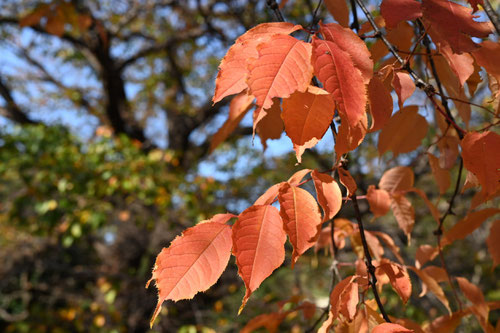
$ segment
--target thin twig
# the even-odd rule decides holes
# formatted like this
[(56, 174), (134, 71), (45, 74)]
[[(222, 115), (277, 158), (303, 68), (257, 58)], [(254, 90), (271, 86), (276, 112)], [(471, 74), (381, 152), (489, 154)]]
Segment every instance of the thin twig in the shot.
[(352, 195), (352, 200), (355, 212), (356, 219), (357, 219), (360, 232), (361, 239), (364, 251), (367, 269), (370, 276), (369, 281), (376, 301), (380, 311), (383, 317), (386, 322), (391, 323), (391, 321), (386, 313), (382, 303), (376, 287), (377, 279), (375, 273), (375, 268), (372, 263), (372, 258), (368, 247), (361, 215), (359, 207), (357, 200), (356, 195)]
[(497, 35), (500, 35), (500, 20), (498, 15), (494, 9), (492, 7), (491, 3), (487, 0), (483, 0), (483, 7), (488, 17), (492, 23), (497, 33)]
[(267, 0), (267, 6), (275, 13), (277, 20), (281, 22), (285, 22), (284, 16), (282, 14), (278, 4), (275, 0)]
[(451, 287), (454, 297), (456, 300), (460, 310), (462, 310), (463, 305), (453, 284), (451, 277), (447, 268), (446, 263), (442, 250), (441, 239), (443, 232), (443, 224), (448, 215), (453, 214), (453, 208), (454, 202), (458, 194), (463, 168), (463, 160), (464, 159), (460, 158), (459, 170), (458, 173), (454, 191), (450, 200), (447, 210), (439, 220), (439, 224), (437, 228), (434, 233), (437, 239), (437, 245), (440, 259), (442, 267), (446, 273), (450, 287)]
[(310, 31), (315, 27), (319, 20), (318, 17), (319, 9), (320, 9), (322, 4), (322, 0), (320, 0), (317, 5), (312, 15), (311, 23), (310, 24), (308, 28), (308, 31)]
[(351, 8), (353, 16), (353, 21), (350, 26), (351, 29), (356, 30), (356, 32), (358, 32), (360, 28), (360, 26), (357, 14), (356, 5), (355, 0), (350, 0)]

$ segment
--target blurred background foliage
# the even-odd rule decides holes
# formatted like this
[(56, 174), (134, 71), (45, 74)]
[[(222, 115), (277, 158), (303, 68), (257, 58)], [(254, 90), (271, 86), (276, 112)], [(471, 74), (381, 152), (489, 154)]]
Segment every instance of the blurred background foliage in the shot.
[[(251, 141), (251, 119), (246, 119), (227, 142), (209, 155), (210, 137), (228, 116), (227, 100), (213, 106), (211, 101), (217, 64), (237, 36), (258, 23), (275, 20), (263, 1), (162, 0), (120, 1), (4, 0), (0, 5), (0, 264), (0, 332), (148, 332), (149, 321), (156, 302), (156, 288), (145, 289), (157, 253), (186, 228), (217, 213), (242, 211), (271, 185), (284, 180), (301, 168), (316, 168), (323, 171), (331, 169), (332, 137), (327, 135), (322, 145), (304, 155), (302, 165), (297, 166), (289, 139), (272, 142), (263, 154), (259, 140)], [(236, 313), (245, 290), (232, 262), (217, 284), (207, 292), (196, 296), (194, 301), (167, 302), (152, 332), (235, 332), (256, 315), (278, 310), (278, 301), (292, 299), (284, 308), (293, 308), (298, 298), (310, 300), (318, 306), (314, 319), (306, 319), (296, 312), (289, 315), (279, 330), (303, 332), (321, 315), (331, 285), (330, 257), (310, 250), (291, 271), (290, 260), (259, 288), (240, 317)], [(350, 169), (362, 191), (376, 183), (385, 169), (398, 165), (412, 165), (418, 186), (436, 200), (437, 189), (427, 163), (421, 158), (426, 148), (395, 158), (379, 159), (372, 135), (350, 157)], [(500, 286), (484, 244), (486, 227), (445, 251), (449, 270), (479, 285), (489, 300), (500, 300)], [(406, 259), (413, 258), (417, 245), (435, 243), (434, 224), (424, 203), (416, 196), (411, 198), (418, 216), (412, 243), (408, 245), (391, 214), (368, 226), (369, 230), (384, 231), (394, 239)], [(434, 296), (418, 297), (420, 286), (416, 283), (412, 298), (404, 308), (397, 295), (386, 286), (387, 312), (421, 321), (446, 313)], [(283, 10), (289, 20), (307, 26), (318, 2), (299, 0), (289, 3)], [(457, 200), (456, 216), (446, 222), (451, 225), (466, 213), (474, 190), (469, 190)], [(337, 259), (343, 262), (354, 261), (349, 242)], [(462, 326), (464, 332), (471, 332), (480, 327), (471, 316)], [(366, 221), (371, 219), (366, 202), (360, 202)], [(347, 206), (339, 215), (349, 218), (354, 214)], [(340, 268), (344, 276), (354, 271), (348, 264)], [(490, 314), (492, 323), (498, 319), (498, 310)], [(330, 19), (323, 8), (318, 17)], [(489, 120), (476, 115), (476, 123)], [(443, 285), (448, 296), (452, 292)]]

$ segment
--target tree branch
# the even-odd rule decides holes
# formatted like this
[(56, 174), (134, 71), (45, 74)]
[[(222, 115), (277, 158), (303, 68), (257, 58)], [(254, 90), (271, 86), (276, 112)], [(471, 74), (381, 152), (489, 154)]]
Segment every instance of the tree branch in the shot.
[(391, 321), (386, 313), (382, 303), (376, 287), (377, 279), (375, 273), (375, 268), (372, 263), (372, 258), (368, 247), (361, 215), (358, 204), (356, 195), (353, 194), (351, 197), (355, 212), (355, 214), (358, 224), (366, 261), (366, 264), (369, 275), (369, 282), (372, 288), (373, 293), (378, 306), (381, 313), (383, 317), (386, 322), (391, 323)]
[(498, 15), (494, 9), (492, 7), (491, 3), (487, 0), (483, 0), (483, 6), (488, 17), (492, 23), (497, 33), (497, 35), (500, 35), (500, 20)]
[(28, 117), (25, 113), (18, 105), (15, 101), (13, 97), (9, 88), (3, 80), (0, 75), (0, 94), (3, 98), (5, 100), (6, 104), (5, 108), (0, 108), (0, 113), (1, 115), (14, 121), (21, 124), (37, 124), (38, 122), (33, 120)]

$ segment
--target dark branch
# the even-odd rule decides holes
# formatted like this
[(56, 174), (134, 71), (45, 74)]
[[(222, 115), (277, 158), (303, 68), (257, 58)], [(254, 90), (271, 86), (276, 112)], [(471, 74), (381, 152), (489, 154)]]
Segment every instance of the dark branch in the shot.
[(488, 17), (492, 23), (497, 33), (497, 35), (500, 35), (500, 20), (498, 15), (494, 9), (492, 7), (491, 3), (487, 0), (483, 0), (483, 6)]
[(0, 113), (1, 115), (14, 121), (21, 124), (35, 124), (39, 122), (33, 120), (28, 117), (18, 105), (15, 101), (13, 97), (9, 88), (0, 76), (0, 94), (3, 98), (5, 100), (6, 104), (5, 108), (0, 108)]

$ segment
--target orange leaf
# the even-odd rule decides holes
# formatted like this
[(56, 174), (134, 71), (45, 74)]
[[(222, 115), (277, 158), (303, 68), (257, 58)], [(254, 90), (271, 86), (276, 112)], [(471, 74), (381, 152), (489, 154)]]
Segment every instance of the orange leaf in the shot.
[[(343, 303), (347, 302), (352, 310), (353, 303), (357, 304), (359, 300), (356, 296), (358, 296), (352, 289), (352, 285), (356, 277), (354, 276), (349, 276), (341, 281), (335, 286), (330, 295), (330, 309), (329, 316), (318, 332), (329, 332), (329, 330), (333, 324), (333, 322), (338, 316), (341, 311), (342, 302)], [(356, 287), (357, 289), (357, 282)]]
[(393, 192), (404, 191), (408, 191), (413, 187), (414, 179), (414, 175), (412, 169), (408, 167), (399, 166), (399, 167), (392, 168), (385, 172), (380, 180), (378, 185), (381, 189), (385, 190), (390, 193)]
[(380, 12), (384, 19), (386, 23), (387, 28), (391, 29), (395, 27), (399, 22), (404, 21), (411, 21), (416, 19), (422, 16), (421, 3), (414, 0), (383, 0), (380, 6)]
[(154, 279), (158, 290), (158, 303), (151, 320), (151, 326), (161, 309), (162, 303), (166, 300), (174, 300), (191, 299), (196, 293), (204, 291), (211, 287), (219, 278), (226, 267), (230, 257), (232, 244), (231, 237), (231, 227), (222, 223), (214, 222), (206, 222), (187, 229), (182, 235), (175, 238), (168, 248), (164, 248), (157, 257), (152, 276), (145, 287)]
[(249, 64), (249, 74), (247, 82), (250, 89), (251, 94), (255, 96), (257, 100), (257, 105), (267, 110), (272, 104), (272, 98), (277, 97), (286, 98), (296, 91), (305, 92), (311, 81), (313, 72), (310, 60), (311, 58), (312, 46), (309, 44), (287, 35), (279, 34), (273, 36), (265, 43), (261, 44), (257, 47), (259, 55), (258, 59)]
[(356, 282), (350, 282), (346, 287), (344, 291), (341, 296), (340, 304), (340, 308), (339, 312), (349, 321), (352, 321), (356, 315), (358, 302), (359, 302), (359, 298), (358, 283)]
[(238, 272), (245, 284), (246, 292), (239, 310), (239, 314), (242, 311), (249, 297), (271, 273), (283, 263), (285, 256), (284, 244), (286, 240), (286, 235), (283, 229), (283, 224), (278, 211), (275, 207), (268, 205), (255, 205), (248, 208), (240, 214), (238, 220), (232, 227), (233, 250), (238, 268)]
[(333, 119), (334, 114), (335, 104), (330, 94), (322, 89), (310, 85), (306, 92), (295, 92), (288, 98), (283, 100), (283, 111), (282, 115), (285, 127), (285, 131), (292, 141), (298, 162), (301, 163), (301, 156), (305, 149), (313, 147), (323, 136), (329, 127)]
[(374, 76), (371, 80), (368, 86), (368, 95), (370, 106), (369, 110), (372, 116), (371, 125), (368, 132), (373, 132), (377, 131), (383, 127), (391, 117), (393, 109), (393, 101), (390, 92), (384, 85), (379, 76)]
[(396, 246), (393, 239), (387, 234), (382, 232), (371, 231), (370, 233), (376, 236), (381, 239), (392, 252), (396, 258), (397, 258), (400, 263), (400, 264), (404, 264), (404, 260), (403, 259), (399, 253), (400, 251), (399, 247)]
[(395, 71), (393, 77), (392, 86), (393, 86), (398, 97), (399, 108), (402, 109), (404, 103), (414, 92), (416, 88), (415, 84), (411, 78), (408, 73), (400, 71)]
[(391, 208), (400, 228), (402, 229), (406, 236), (410, 239), (410, 234), (413, 228), (415, 221), (415, 214), (414, 209), (411, 203), (408, 199), (402, 195), (393, 195), (391, 202)]
[(371, 210), (375, 218), (377, 217), (384, 216), (389, 211), (390, 207), (391, 200), (389, 194), (386, 190), (380, 189), (375, 189), (375, 185), (370, 185), (367, 192), (366, 197), (368, 201)]
[(256, 125), (256, 131), (260, 138), (262, 144), (265, 150), (267, 147), (266, 143), (267, 139), (279, 139), (283, 131), (284, 125), (281, 116), (281, 108), (279, 99), (273, 99), (273, 105), (269, 109), (261, 111), (264, 115)]
[(298, 186), (302, 181), (304, 177), (306, 177), (311, 171), (311, 169), (301, 169), (293, 174), (287, 181), (290, 185), (294, 186)]
[(428, 289), (441, 301), (451, 315), (451, 311), (449, 307), (449, 303), (442, 289), (436, 281), (424, 271), (420, 270), (415, 267), (407, 266), (412, 270), (418, 275), (425, 287), (423, 287), (421, 292), (420, 297), (424, 296)]
[(474, 70), (473, 57), (468, 53), (464, 53), (460, 54), (454, 53), (449, 46), (446, 44), (440, 47), (440, 51), (448, 63), (451, 69), (455, 74), (459, 80), (459, 82), (462, 87), (469, 77), (473, 74)]
[(415, 264), (416, 268), (421, 269), (422, 266), (430, 260), (434, 259), (436, 257), (438, 253), (438, 249), (430, 245), (426, 244), (424, 244), (419, 247), (416, 252), (415, 257)]
[(444, 194), (449, 187), (451, 183), (449, 171), (440, 167), (438, 158), (433, 155), (430, 153), (428, 153), (429, 162), (431, 167), (432, 172), (436, 181), (438, 185), (440, 194)]
[(500, 186), (500, 155), (498, 152), (500, 145), (500, 135), (489, 131), (482, 132), (484, 133), (470, 132), (466, 134), (461, 143), (464, 166), (475, 175), (482, 186), (482, 190), (488, 196), (495, 194), (498, 190)]
[(40, 4), (36, 6), (36, 7), (33, 11), (20, 19), (19, 24), (20, 27), (33, 26), (39, 24), (40, 20), (51, 12), (50, 4)]
[(319, 235), (322, 221), (320, 212), (316, 201), (313, 196), (303, 189), (285, 183), (280, 189), (278, 196), (280, 207), (280, 215), (283, 221), (283, 227), (288, 235), (293, 248), (292, 261), (292, 268), (299, 257), (308, 249), (314, 245)]
[(350, 54), (342, 49), (334, 42), (323, 40), (313, 37), (313, 55), (314, 73), (323, 84), (325, 90), (331, 93), (338, 106), (339, 113), (345, 115), (350, 125), (354, 127), (362, 117), (365, 112), (366, 101), (367, 101), (364, 79), (361, 72), (355, 65)]
[(488, 248), (488, 250), (493, 260), (493, 267), (497, 266), (500, 262), (500, 220), (497, 220), (492, 223), (491, 227), (490, 232), (486, 241)]
[(440, 151), (440, 155), (439, 159), (440, 165), (443, 169), (449, 169), (453, 167), (457, 158), (459, 153), (458, 148), (459, 140), (457, 137), (448, 135), (443, 137), (439, 140), (437, 144)]
[(355, 67), (361, 72), (364, 84), (368, 84), (373, 75), (373, 69), (374, 65), (372, 60), (370, 57), (371, 55), (365, 43), (352, 29), (343, 27), (335, 23), (323, 24), (320, 21), (320, 28), (319, 32), (323, 35), (325, 40), (332, 42), (342, 50), (348, 53), (351, 57)]
[(476, 61), (479, 66), (484, 67), (487, 73), (495, 77), (497, 81), (500, 81), (500, 65), (498, 60), (500, 55), (500, 43), (496, 43), (488, 40), (480, 44), (480, 48), (474, 52), (472, 54)]
[(482, 292), (475, 284), (471, 283), (466, 279), (462, 277), (457, 277), (456, 279), (460, 288), (462, 292), (473, 305), (474, 305), (471, 309), (472, 313), (477, 317), (482, 327), (487, 327), (488, 321), (489, 308), (485, 301), (484, 296)]
[(408, 106), (397, 112), (392, 116), (383, 128), (379, 136), (378, 149), (380, 155), (384, 154), (386, 151), (391, 150), (395, 156), (412, 151), (420, 146), (422, 139), (426, 136), (428, 128), (428, 124), (424, 117), (418, 114), (418, 106)]
[(452, 243), (453, 241), (465, 238), (468, 235), (481, 226), (484, 221), (490, 217), (499, 213), (500, 213), (500, 209), (492, 208), (487, 208), (482, 210), (470, 213), (463, 219), (458, 222), (444, 234), (443, 241), (443, 245)]
[(340, 188), (334, 178), (327, 174), (321, 173), (315, 170), (311, 174), (313, 180), (317, 195), (318, 201), (322, 208), (324, 213), (323, 222), (331, 219), (337, 214), (341, 207), (342, 203), (342, 194)]
[(348, 28), (349, 26), (349, 10), (347, 6), (347, 2), (344, 0), (325, 0), (324, 3), (326, 5), (327, 9), (329, 12), (338, 23), (344, 27)]
[(373, 333), (411, 333), (415, 331), (406, 328), (398, 324), (392, 323), (383, 323), (378, 325), (370, 332)]
[(377, 269), (382, 270), (388, 277), (392, 286), (401, 298), (404, 304), (406, 304), (411, 295), (412, 287), (410, 279), (407, 271), (400, 265), (390, 261), (386, 259), (382, 259)]
[(216, 103), (226, 96), (238, 93), (245, 89), (247, 85), (246, 81), (248, 76), (248, 64), (259, 57), (257, 49), (258, 45), (267, 41), (275, 34), (282, 34), (286, 35), (302, 28), (300, 25), (294, 25), (290, 23), (278, 22), (261, 24), (251, 29), (238, 38), (222, 60), (219, 66), (219, 70), (216, 81), (216, 86), (213, 99), (213, 102)]
[(429, 30), (434, 31), (439, 37), (439, 39), (446, 41), (455, 53), (470, 52), (476, 49), (477, 45), (472, 41), (471, 37), (486, 38), (492, 31), (492, 26), (490, 23), (474, 21), (475, 16), (471, 15), (472, 10), (468, 8), (451, 1), (445, 0), (422, 0), (423, 17), (431, 24)]
[(222, 126), (213, 136), (211, 140), (210, 147), (210, 153), (231, 134), (241, 121), (247, 112), (250, 108), (253, 100), (255, 99), (253, 95), (248, 95), (246, 91), (239, 94), (233, 98), (230, 104), (229, 109), (229, 114), (228, 118)]
[(278, 328), (281, 323), (289, 313), (289, 310), (284, 312), (279, 312), (265, 313), (257, 316), (250, 320), (240, 331), (240, 333), (249, 333), (253, 332), (259, 328), (265, 327), (269, 333), (277, 332)]
[(339, 179), (342, 185), (346, 188), (347, 192), (347, 196), (349, 197), (355, 194), (357, 187), (356, 183), (354, 179), (351, 175), (348, 170), (344, 169), (343, 167), (339, 167), (337, 170), (339, 174)]
[(338, 133), (336, 137), (335, 149), (338, 161), (342, 155), (357, 148), (363, 140), (367, 132), (367, 116), (364, 112), (359, 122), (355, 126), (351, 126), (347, 120), (345, 115), (340, 114), (341, 124), (338, 130)]
[(284, 182), (282, 182), (272, 186), (254, 202), (254, 205), (270, 205), (273, 203), (277, 196), (280, 188)]

